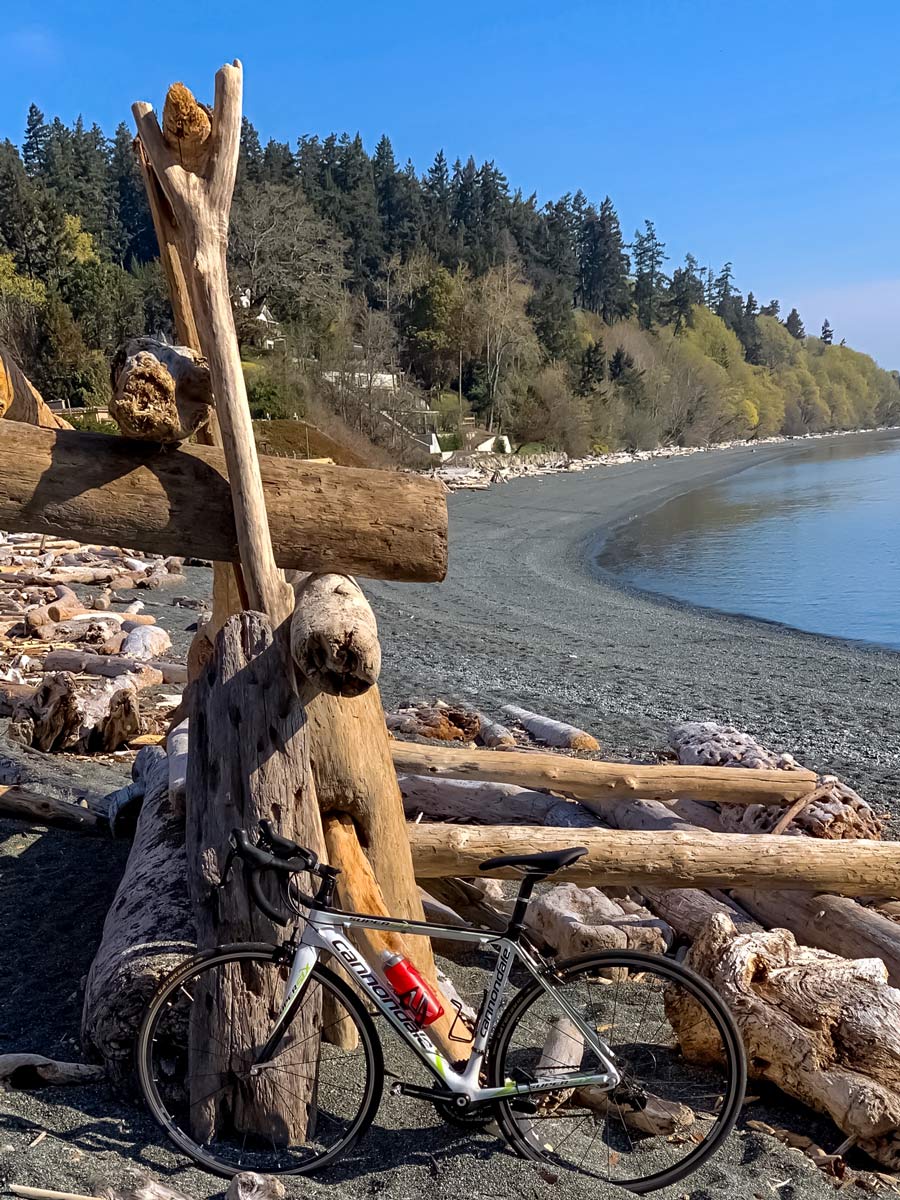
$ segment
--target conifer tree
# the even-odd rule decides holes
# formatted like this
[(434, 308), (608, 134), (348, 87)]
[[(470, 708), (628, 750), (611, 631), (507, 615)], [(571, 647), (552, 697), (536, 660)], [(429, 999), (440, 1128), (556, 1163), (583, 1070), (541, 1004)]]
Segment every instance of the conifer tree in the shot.
[(833, 342), (833, 330), (827, 318), (826, 318), (823, 323), (820, 336), (821, 341), (826, 345), (830, 346)]
[(652, 221), (646, 219), (644, 232), (636, 231), (632, 249), (632, 256), (635, 278), (634, 293), (635, 305), (639, 322), (646, 329), (652, 329), (659, 319), (665, 279), (662, 273), (662, 265), (666, 259), (665, 244), (659, 240)]
[(806, 336), (804, 326), (798, 310), (794, 306), (791, 310), (784, 323), (787, 330), (796, 339), (801, 340)]
[(43, 112), (35, 104), (31, 103), (27, 114), (25, 135), (22, 145), (22, 157), (27, 174), (32, 177), (40, 173), (44, 165), (49, 132)]

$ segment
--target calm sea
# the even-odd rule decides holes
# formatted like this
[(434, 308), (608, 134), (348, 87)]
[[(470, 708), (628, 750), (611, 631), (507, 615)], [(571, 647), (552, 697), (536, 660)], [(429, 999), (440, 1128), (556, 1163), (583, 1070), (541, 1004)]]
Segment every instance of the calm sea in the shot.
[(606, 546), (599, 563), (631, 584), (691, 603), (780, 622), (804, 630), (877, 643), (900, 649), (900, 438), (859, 438), (822, 439), (784, 460), (751, 466), (722, 483), (698, 489), (631, 523)]

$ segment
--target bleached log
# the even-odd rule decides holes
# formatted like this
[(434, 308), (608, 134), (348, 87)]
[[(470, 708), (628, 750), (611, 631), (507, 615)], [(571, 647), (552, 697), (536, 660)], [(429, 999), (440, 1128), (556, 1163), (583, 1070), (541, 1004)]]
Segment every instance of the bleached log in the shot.
[(164, 629), (157, 625), (142, 625), (131, 630), (122, 646), (122, 654), (135, 659), (145, 661), (156, 659), (165, 655), (172, 645), (170, 636)]
[(395, 741), (390, 748), (398, 772), (413, 774), (504, 783), (559, 792), (575, 798), (589, 806), (595, 798), (627, 799), (640, 798), (670, 801), (685, 797), (725, 804), (747, 804), (759, 802), (793, 801), (816, 785), (817, 777), (812, 771), (739, 771), (728, 768), (623, 764), (571, 758), (550, 753), (477, 750), (437, 747)]
[(54, 1086), (100, 1082), (105, 1072), (99, 1066), (55, 1060), (39, 1054), (29, 1053), (0, 1053), (0, 1085), (10, 1088), (33, 1088), (48, 1085)]
[(626, 912), (616, 901), (594, 887), (585, 888), (563, 883), (549, 888), (531, 901), (526, 918), (529, 929), (563, 958), (610, 949), (638, 949), (656, 953), (664, 953), (673, 940), (671, 930), (647, 910), (634, 905), (636, 911)]
[[(625, 831), (544, 829), (423, 824), (408, 825), (416, 876), (420, 879), (445, 876), (469, 876), (478, 874), (483, 861), (496, 856), (566, 848), (578, 843), (588, 847), (588, 854), (553, 878), (597, 885), (667, 886), (784, 888), (852, 895), (880, 894), (900, 888), (900, 844), (860, 840), (839, 843), (790, 837), (719, 834), (703, 832), (661, 834)], [(489, 873), (499, 878), (515, 878), (511, 868), (494, 869)]]
[(518, 723), (538, 741), (553, 747), (589, 751), (598, 751), (601, 746), (594, 736), (574, 726), (545, 717), (514, 705), (504, 705), (502, 711)]
[[(183, 664), (156, 660), (144, 661), (116, 654), (95, 654), (78, 650), (61, 649), (52, 651), (45, 656), (43, 664), (45, 671), (66, 671), (114, 677), (125, 675), (135, 675), (144, 680), (144, 686), (154, 686), (160, 683), (178, 685), (187, 683), (187, 667)], [(158, 680), (153, 676), (154, 672), (159, 674)]]
[(291, 621), (291, 651), (295, 664), (311, 685), (331, 695), (356, 697), (377, 682), (381, 667), (381, 652), (375, 617), (363, 592), (354, 579), (340, 574), (310, 574), (296, 580), (294, 609)]
[(112, 364), (114, 392), (109, 405), (110, 416), (116, 421), (125, 436), (162, 443), (178, 443), (190, 437), (209, 422), (211, 395), (209, 366), (203, 357), (185, 346), (170, 346), (148, 337), (132, 338), (119, 348)]
[(86, 608), (78, 596), (68, 586), (58, 583), (55, 587), (56, 600), (50, 603), (33, 608), (27, 612), (25, 620), (26, 625), (29, 630), (36, 630), (43, 626), (64, 621), (78, 613), (83, 613)]
[(97, 832), (105, 827), (105, 823), (98, 814), (85, 807), (41, 794), (20, 786), (0, 786), (0, 815), (32, 824), (52, 826), (88, 832)]
[(479, 740), (486, 746), (490, 748), (513, 748), (517, 744), (514, 735), (507, 727), (491, 718), (482, 712), (477, 710), (476, 714), (480, 721)]
[(140, 731), (140, 713), (134, 678), (126, 674), (104, 681), (97, 686), (80, 686), (70, 671), (47, 674), (32, 696), (19, 704), (13, 714), (9, 733), (25, 744), (44, 751), (74, 750), (85, 753), (113, 751)]
[(774, 755), (750, 735), (731, 726), (726, 726), (713, 722), (680, 722), (670, 730), (669, 741), (680, 762), (687, 765), (743, 767), (753, 769), (792, 769), (797, 766), (791, 754)]
[(105, 921), (101, 941), (87, 977), (82, 1018), (82, 1042), (86, 1051), (103, 1062), (113, 1085), (130, 1090), (133, 1086), (134, 1044), (148, 1002), (164, 978), (197, 949), (192, 907), (187, 893), (183, 814), (176, 811), (169, 799), (169, 773), (166, 755), (158, 746), (142, 749), (135, 760), (134, 774), (144, 787), (144, 798), (126, 868)]
[[(785, 927), (795, 934), (801, 943), (851, 958), (859, 956), (880, 958), (886, 965), (892, 985), (900, 986), (900, 927), (876, 910), (862, 906), (847, 896), (814, 894), (804, 890), (765, 890), (753, 887), (736, 890), (729, 900), (739, 907), (739, 914), (725, 913), (738, 924), (745, 924), (740, 914), (745, 913), (770, 928)], [(679, 832), (698, 832), (702, 820), (704, 829), (720, 832), (719, 815), (704, 806), (678, 803), (678, 814), (655, 802), (648, 801), (637, 804), (606, 805), (605, 818), (618, 828)], [(706, 915), (724, 911), (718, 902), (694, 892), (681, 906), (674, 894), (643, 887), (641, 891), (655, 910), (676, 928), (691, 937), (698, 936)], [(771, 835), (758, 838), (758, 844), (768, 843)]]
[(94, 613), (90, 620), (71, 620), (41, 625), (35, 632), (40, 640), (49, 642), (68, 643), (83, 643), (96, 646), (104, 646), (112, 637), (121, 632), (121, 623), (108, 616)]
[(545, 793), (505, 784), (484, 783), (476, 781), (440, 779), (417, 775), (400, 775), (398, 779), (407, 817), (414, 818), (421, 812), (428, 821), (453, 821), (466, 823), (511, 825), (515, 824), (533, 825), (543, 824), (549, 811), (559, 803), (558, 799)]
[[(43, 430), (7, 421), (0, 439), (0, 527), (55, 532), (65, 528), (84, 540), (227, 562), (238, 561), (233, 505), (222, 450), (186, 443), (164, 455), (153, 445), (100, 434)], [(283, 567), (425, 582), (441, 580), (446, 572), (447, 530), (446, 498), (442, 486), (425, 478), (393, 472), (305, 463), (299, 460), (262, 457), (260, 465), (276, 562)], [(85, 583), (110, 583), (119, 571), (67, 568)], [(46, 576), (30, 579), (22, 582), (46, 582)], [(70, 574), (52, 581), (70, 583)]]
[[(788, 930), (740, 934), (726, 917), (716, 916), (692, 946), (687, 964), (711, 981), (732, 1012), (744, 1039), (751, 1077), (767, 1081), (817, 1111), (828, 1115), (846, 1136), (855, 1138), (858, 1147), (892, 1170), (900, 1164), (900, 990), (889, 986), (884, 963), (874, 959), (849, 960), (818, 950), (799, 946)], [(686, 1058), (705, 1063), (716, 1053), (717, 1037), (685, 992), (673, 988), (667, 996), (667, 1012)]]
[(184, 719), (168, 733), (166, 743), (169, 777), (169, 799), (174, 811), (184, 813), (186, 803), (189, 748), (189, 719)]

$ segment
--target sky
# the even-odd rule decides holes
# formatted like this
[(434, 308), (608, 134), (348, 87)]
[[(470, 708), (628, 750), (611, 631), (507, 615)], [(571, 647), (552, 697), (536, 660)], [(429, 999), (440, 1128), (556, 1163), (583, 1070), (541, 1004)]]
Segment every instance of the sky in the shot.
[(149, 27), (145, 8), (107, 0), (43, 0), (30, 16), (25, 5), (6, 17), (0, 39), (0, 136), (20, 142), (29, 102), (68, 122), (80, 113), (111, 132), (139, 98), (161, 106), (169, 82), (182, 79), (201, 99), (211, 99), (214, 72), (222, 62), (240, 58), (245, 68), (245, 111), (263, 136), (293, 142), (300, 133), (360, 132), (369, 150), (386, 131), (398, 157), (424, 171), (436, 154), (494, 160), (514, 185), (544, 201), (580, 188), (595, 202), (610, 194), (629, 238), (646, 217), (653, 220), (674, 266), (690, 250), (702, 264), (733, 263), (737, 287), (799, 309), (810, 334), (828, 317), (836, 335), (890, 368), (900, 367), (900, 186), (900, 5), (894, 0), (779, 0), (539, 0), (439, 3), (350, 0), (328, 5), (291, 0), (154, 3)]

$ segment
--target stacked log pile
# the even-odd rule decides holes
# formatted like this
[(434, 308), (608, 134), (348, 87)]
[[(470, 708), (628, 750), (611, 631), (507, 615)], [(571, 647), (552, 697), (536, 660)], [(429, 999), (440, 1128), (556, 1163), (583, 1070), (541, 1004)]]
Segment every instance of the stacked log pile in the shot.
[[(113, 752), (147, 731), (151, 723), (142, 714), (139, 692), (165, 684), (179, 686), (186, 682), (186, 666), (171, 659), (171, 640), (139, 600), (129, 602), (120, 592), (176, 586), (184, 581), (181, 557), (138, 554), (110, 546), (84, 546), (71, 539), (24, 533), (0, 533), (0, 716), (10, 718), (9, 737), (41, 751)], [(160, 712), (151, 704), (148, 711), (162, 718), (167, 701)]]

